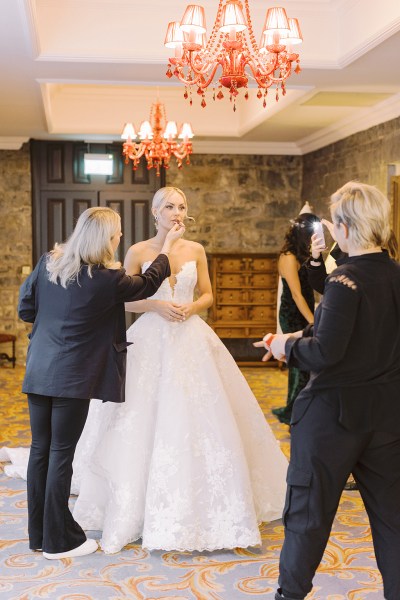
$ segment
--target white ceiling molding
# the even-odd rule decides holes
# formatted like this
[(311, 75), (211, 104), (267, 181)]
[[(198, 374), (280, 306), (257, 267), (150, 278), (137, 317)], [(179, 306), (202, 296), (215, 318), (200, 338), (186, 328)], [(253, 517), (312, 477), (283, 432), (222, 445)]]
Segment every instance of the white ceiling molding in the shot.
[(29, 138), (23, 137), (0, 137), (0, 150), (20, 150), (23, 144), (29, 141)]
[(302, 155), (319, 149), (349, 136), (400, 116), (400, 93), (374, 106), (361, 109), (356, 116), (349, 117), (332, 126), (323, 129), (297, 142)]
[(193, 154), (214, 154), (257, 155), (300, 155), (301, 151), (297, 144), (293, 143), (277, 143), (261, 142), (229, 141), (197, 141), (193, 137)]

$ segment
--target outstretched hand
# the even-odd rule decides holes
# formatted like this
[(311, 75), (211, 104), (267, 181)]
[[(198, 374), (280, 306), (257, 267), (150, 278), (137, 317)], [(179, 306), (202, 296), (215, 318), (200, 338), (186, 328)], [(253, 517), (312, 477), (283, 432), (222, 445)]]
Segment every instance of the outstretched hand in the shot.
[[(264, 362), (266, 362), (272, 358), (272, 353), (269, 349), (266, 354), (265, 353), (261, 359)], [(261, 341), (255, 342), (253, 344), (254, 347), (264, 348), (265, 350), (266, 346), (265, 343), (262, 339)]]
[(286, 362), (285, 346), (287, 339), (293, 334), (275, 334), (270, 345), (271, 352), (276, 359), (280, 361)]

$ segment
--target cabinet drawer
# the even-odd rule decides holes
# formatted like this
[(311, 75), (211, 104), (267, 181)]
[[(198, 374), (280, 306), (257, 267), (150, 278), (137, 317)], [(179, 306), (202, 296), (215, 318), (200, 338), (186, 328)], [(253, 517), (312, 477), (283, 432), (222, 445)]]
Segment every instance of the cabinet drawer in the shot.
[(245, 265), (244, 259), (240, 258), (224, 258), (222, 259), (217, 259), (217, 270), (223, 272), (239, 271), (243, 269)]
[(226, 290), (228, 289), (222, 289), (218, 290), (218, 294), (216, 299), (216, 304), (233, 303), (237, 303), (246, 302), (247, 298), (248, 292), (242, 290), (236, 289)]
[(271, 304), (276, 302), (276, 294), (275, 290), (269, 289), (261, 289), (259, 290), (255, 289), (249, 292), (249, 301), (254, 303), (258, 303)]
[(224, 274), (220, 273), (222, 274), (217, 275), (217, 285), (223, 287), (241, 287), (245, 282), (245, 277), (238, 273)]
[(249, 264), (249, 268), (253, 271), (261, 271), (276, 272), (277, 268), (277, 260), (273, 258), (250, 258), (248, 262)]
[(215, 312), (216, 314), (216, 320), (225, 320), (230, 321), (235, 320), (235, 321), (244, 319), (246, 316), (246, 309), (241, 306), (228, 306), (218, 307), (218, 305)]
[(275, 306), (256, 306), (249, 308), (249, 320), (255, 320), (270, 321), (274, 319), (275, 311)]
[(251, 338), (258, 338), (261, 340), (268, 332), (273, 330), (274, 332), (276, 329), (276, 327), (272, 328), (268, 328), (267, 325), (266, 326), (260, 327), (250, 327), (248, 337)]
[(272, 273), (253, 273), (251, 276), (251, 283), (253, 286), (269, 288), (275, 288), (277, 284), (277, 276), (276, 271)]
[(245, 328), (239, 328), (219, 327), (215, 327), (214, 330), (217, 335), (221, 338), (240, 338), (247, 337), (246, 331)]

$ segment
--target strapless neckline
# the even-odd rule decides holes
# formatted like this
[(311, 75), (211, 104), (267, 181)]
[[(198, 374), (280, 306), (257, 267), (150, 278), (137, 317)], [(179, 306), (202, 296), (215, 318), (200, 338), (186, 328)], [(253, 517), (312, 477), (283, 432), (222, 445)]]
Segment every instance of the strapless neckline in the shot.
[[(185, 275), (187, 275), (187, 270), (191, 265), (195, 265), (193, 271), (195, 274), (197, 261), (195, 260), (189, 260), (184, 262), (176, 273), (171, 274), (175, 279), (174, 285), (171, 284), (170, 278), (166, 278), (159, 290), (153, 297), (166, 300), (176, 300), (175, 295), (177, 288), (181, 288), (177, 296), (182, 296), (182, 290), (184, 293), (185, 298), (181, 298), (179, 302), (188, 302), (193, 300), (193, 291), (196, 281), (196, 276), (193, 281), (193, 286), (190, 286), (190, 293), (186, 294), (185, 291), (187, 281), (186, 280)], [(152, 261), (146, 261), (141, 265), (142, 272), (145, 272)], [(162, 290), (166, 291), (168, 297), (160, 297), (160, 291), (163, 296)]]

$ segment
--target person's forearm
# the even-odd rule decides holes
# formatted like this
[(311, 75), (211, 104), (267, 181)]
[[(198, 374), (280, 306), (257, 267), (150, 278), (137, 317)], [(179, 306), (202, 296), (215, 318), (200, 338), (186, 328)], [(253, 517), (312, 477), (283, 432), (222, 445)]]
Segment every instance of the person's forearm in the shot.
[(146, 299), (132, 302), (125, 302), (125, 311), (128, 312), (139, 313), (143, 313), (155, 310), (155, 304), (159, 301), (152, 299)]
[(203, 293), (193, 304), (195, 314), (198, 314), (209, 308), (212, 305), (213, 301), (213, 297), (212, 293)]
[(303, 316), (307, 321), (309, 323), (313, 323), (314, 319), (313, 313), (311, 311), (307, 303), (302, 294), (293, 294), (292, 296), (295, 303), (298, 309)]

